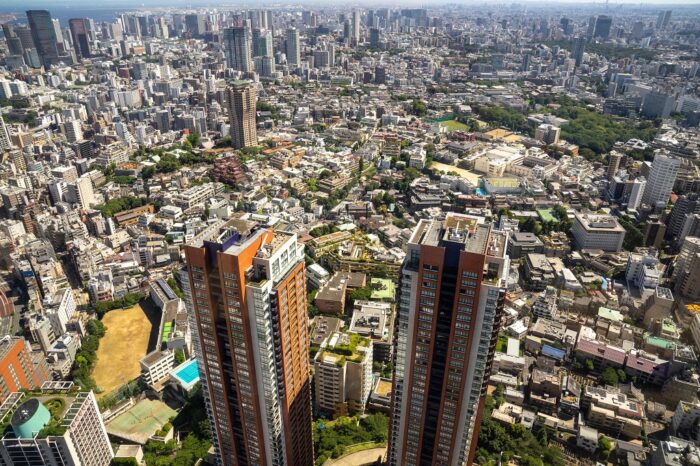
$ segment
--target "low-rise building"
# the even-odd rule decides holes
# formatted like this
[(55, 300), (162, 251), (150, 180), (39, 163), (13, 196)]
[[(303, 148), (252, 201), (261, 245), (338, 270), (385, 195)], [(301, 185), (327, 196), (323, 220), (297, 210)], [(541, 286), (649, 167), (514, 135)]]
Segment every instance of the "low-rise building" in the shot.
[(392, 380), (387, 378), (377, 377), (369, 399), (368, 408), (389, 414), (391, 409)]
[(578, 249), (599, 249), (605, 251), (610, 251), (617, 252), (621, 250), (625, 235), (625, 230), (613, 216), (590, 213), (576, 213), (574, 216), (574, 222), (571, 230), (575, 244)]
[(579, 429), (577, 435), (577, 439), (576, 443), (577, 447), (582, 449), (590, 453), (594, 453), (598, 447), (598, 433), (597, 429), (583, 425), (579, 425)]
[(315, 377), (315, 408), (317, 412), (325, 413), (335, 417), (348, 414), (363, 413), (372, 389), (372, 342), (368, 339), (356, 334), (333, 333), (324, 343), (314, 359)]
[(508, 254), (511, 259), (516, 259), (530, 253), (541, 254), (544, 252), (544, 244), (535, 234), (528, 232), (513, 232), (509, 237), (507, 246), (508, 250)]
[(358, 334), (373, 341), (373, 360), (376, 362), (389, 362), (391, 359), (393, 347), (391, 327), (390, 323), (391, 313), (391, 303), (372, 301), (356, 300), (354, 303), (352, 319), (349, 328), (349, 332)]
[(532, 290), (539, 291), (543, 290), (548, 286), (553, 284), (556, 278), (556, 275), (554, 269), (546, 256), (542, 254), (530, 253), (525, 256), (525, 262), (524, 266), (525, 276), (523, 277), (527, 287)]
[(659, 442), (658, 446), (653, 452), (650, 459), (650, 464), (654, 466), (680, 466), (700, 464), (700, 449), (694, 442), (671, 436), (668, 440)]
[(680, 400), (674, 412), (670, 425), (670, 430), (673, 435), (685, 438), (696, 442), (700, 440), (700, 430), (697, 425), (700, 425), (700, 403), (696, 400), (689, 402)]
[(164, 386), (163, 382), (167, 382), (171, 369), (173, 369), (175, 361), (173, 352), (169, 350), (157, 350), (148, 354), (140, 360), (140, 365), (143, 379), (146, 384), (157, 391), (160, 391)]
[(642, 403), (615, 389), (590, 386), (585, 386), (582, 394), (581, 407), (587, 413), (586, 420), (587, 425), (597, 428), (615, 437), (623, 437), (634, 439), (640, 436), (644, 428), (645, 413)]
[(607, 367), (620, 368), (624, 366), (626, 358), (626, 353), (624, 349), (609, 345), (604, 344), (596, 341), (580, 338), (576, 346), (575, 351), (577, 359), (581, 362), (591, 360), (595, 370), (602, 371)]

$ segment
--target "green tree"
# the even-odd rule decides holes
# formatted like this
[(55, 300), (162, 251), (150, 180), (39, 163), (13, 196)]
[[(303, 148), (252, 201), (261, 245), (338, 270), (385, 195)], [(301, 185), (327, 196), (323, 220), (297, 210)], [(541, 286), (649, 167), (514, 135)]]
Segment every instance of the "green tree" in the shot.
[(600, 436), (598, 440), (598, 450), (600, 454), (604, 459), (608, 458), (613, 448), (612, 442), (608, 438), (604, 436)]
[(152, 178), (156, 171), (156, 168), (153, 166), (145, 166), (141, 171), (141, 177), (145, 180)]
[(201, 136), (199, 133), (195, 132), (190, 134), (189, 134), (186, 139), (190, 144), (191, 146), (195, 148), (199, 146), (201, 142)]
[(113, 458), (110, 464), (113, 466), (139, 466), (139, 464), (135, 458), (133, 457), (117, 457)]
[(102, 338), (106, 332), (106, 328), (104, 324), (99, 320), (95, 319), (91, 319), (87, 325), (87, 333), (94, 336), (98, 338)]
[(619, 382), (619, 377), (617, 371), (611, 367), (607, 367), (601, 375), (600, 380), (602, 384), (616, 386)]
[(174, 357), (175, 365), (179, 365), (183, 363), (185, 360), (185, 354), (183, 350), (178, 348), (174, 353)]
[(372, 290), (370, 287), (362, 287), (351, 291), (349, 295), (352, 301), (361, 300), (368, 300), (371, 298)]
[(412, 100), (411, 108), (410, 112), (414, 115), (421, 117), (427, 114), (427, 107), (424, 101), (417, 99)]

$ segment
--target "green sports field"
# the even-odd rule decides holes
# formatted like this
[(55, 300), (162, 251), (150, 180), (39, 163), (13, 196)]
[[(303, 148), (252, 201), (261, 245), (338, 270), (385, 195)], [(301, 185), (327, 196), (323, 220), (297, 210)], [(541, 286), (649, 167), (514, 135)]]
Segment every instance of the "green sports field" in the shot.
[(159, 400), (144, 399), (140, 401), (126, 412), (120, 415), (110, 422), (107, 427), (109, 432), (121, 437), (130, 438), (141, 443), (145, 443), (145, 441), (166, 423), (169, 419), (178, 413)]

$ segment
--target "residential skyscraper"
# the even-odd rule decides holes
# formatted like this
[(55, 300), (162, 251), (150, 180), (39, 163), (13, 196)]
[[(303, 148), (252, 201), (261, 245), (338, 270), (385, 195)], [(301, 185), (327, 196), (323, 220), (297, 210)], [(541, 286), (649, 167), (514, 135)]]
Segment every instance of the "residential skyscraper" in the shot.
[(662, 206), (666, 206), (669, 198), (680, 167), (680, 160), (662, 152), (660, 152), (655, 155), (644, 192), (642, 202), (652, 207)]
[(573, 41), (572, 56), (575, 61), (575, 66), (577, 67), (581, 65), (583, 59), (583, 55), (585, 50), (586, 38), (584, 37), (578, 37)]
[(287, 61), (290, 66), (299, 66), (301, 62), (300, 53), (300, 44), (299, 31), (295, 28), (289, 28), (286, 32), (286, 41), (285, 43), (286, 47), (285, 52), (287, 57)]
[(361, 13), (359, 9), (354, 9), (352, 13), (352, 20), (351, 37), (352, 41), (355, 46), (359, 44), (361, 35), (361, 28), (360, 30), (361, 22)]
[(311, 426), (311, 397), (308, 350), (309, 345), (305, 279), (304, 250), (294, 233), (279, 232), (253, 222), (238, 218), (212, 225), (185, 247), (189, 299), (195, 319), (195, 349), (212, 430), (213, 441), (220, 465), (247, 464), (310, 466), (314, 462)]
[(588, 21), (587, 25), (587, 29), (586, 36), (589, 41), (593, 38), (595, 30), (595, 26), (597, 17), (595, 16), (591, 16)]
[(228, 67), (239, 71), (248, 72), (252, 71), (253, 67), (251, 52), (251, 37), (247, 25), (240, 27), (233, 27), (224, 29), (224, 50)]
[(228, 112), (233, 147), (237, 149), (257, 144), (256, 117), (256, 90), (254, 84), (249, 81), (232, 81), (229, 85), (226, 91), (226, 104)]
[(69, 26), (73, 43), (73, 46), (76, 52), (77, 58), (89, 58), (91, 55), (91, 49), (88, 30), (88, 22), (86, 19), (78, 18), (69, 19)]
[(34, 45), (42, 63), (46, 68), (58, 59), (58, 39), (56, 35), (54, 25), (50, 13), (45, 10), (29, 10), (26, 13)]
[(12, 24), (7, 23), (3, 23), (2, 27), (5, 39), (8, 49), (10, 55), (22, 55), (23, 51), (21, 40), (17, 35), (15, 29)]
[(490, 374), (502, 310), (510, 258), (506, 255), (507, 233), (493, 229), (483, 218), (449, 212), (443, 220), (421, 220), (411, 235), (399, 282), (399, 301), (396, 325), (396, 346), (388, 460), (390, 465), (431, 465), (435, 464), (472, 465), (484, 406), (487, 380)]

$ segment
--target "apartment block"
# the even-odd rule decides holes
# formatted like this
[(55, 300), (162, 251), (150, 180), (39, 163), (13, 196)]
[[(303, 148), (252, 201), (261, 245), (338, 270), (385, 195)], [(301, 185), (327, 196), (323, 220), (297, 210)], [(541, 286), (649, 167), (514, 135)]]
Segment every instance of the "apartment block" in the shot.
[(313, 465), (313, 449), (311, 431), (311, 393), (308, 351), (309, 343), (306, 302), (306, 285), (303, 247), (298, 243), (296, 234), (276, 231), (252, 221), (236, 218), (210, 226), (185, 247), (188, 291), (186, 297), (194, 316), (195, 352), (211, 426), (216, 456), (220, 465), (240, 464)]
[(388, 463), (394, 465), (453, 464), (473, 464), (488, 379), (490, 375), (502, 313), (509, 259), (506, 252), (508, 234), (494, 229), (480, 217), (448, 213), (443, 220), (421, 220), (414, 230), (408, 243), (407, 255), (401, 271), (396, 326), (396, 349)]

